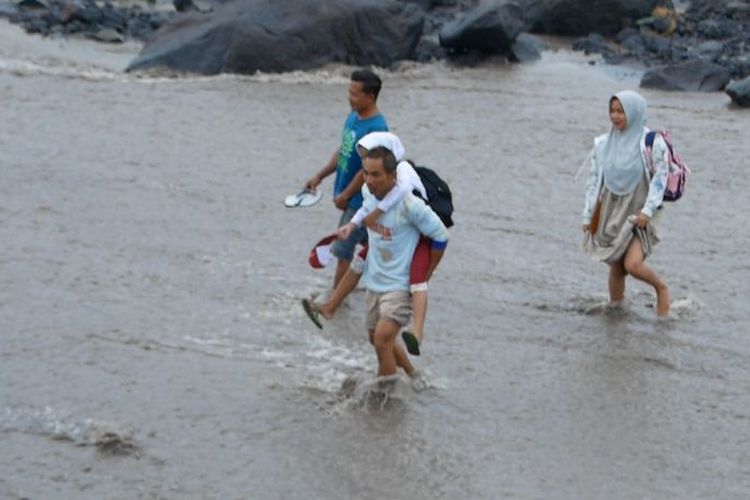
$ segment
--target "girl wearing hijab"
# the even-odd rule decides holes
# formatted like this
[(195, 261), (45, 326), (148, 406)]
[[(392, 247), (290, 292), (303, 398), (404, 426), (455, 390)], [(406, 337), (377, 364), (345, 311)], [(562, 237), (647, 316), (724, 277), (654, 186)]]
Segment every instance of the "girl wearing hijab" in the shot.
[(609, 113), (612, 126), (610, 132), (597, 137), (589, 159), (590, 165), (583, 214), (584, 249), (593, 259), (610, 264), (609, 293), (612, 306), (624, 301), (625, 279), (628, 274), (653, 286), (657, 297), (656, 311), (659, 316), (667, 316), (670, 308), (669, 288), (645, 262), (659, 240), (655, 226), (662, 204), (668, 170), (668, 148), (660, 134), (656, 134), (652, 148), (653, 174), (649, 170), (645, 137), (649, 129), (645, 128), (647, 104), (643, 97), (632, 91), (624, 91), (616, 94), (609, 101)]
[[(393, 153), (397, 161), (397, 185), (378, 203), (377, 208), (370, 213), (362, 206), (353, 217), (350, 223), (339, 228), (339, 238), (346, 238), (349, 232), (363, 224), (389, 239), (390, 230), (376, 223), (380, 216), (403, 200), (405, 194), (417, 191), (426, 202), (427, 196), (424, 185), (410, 162), (404, 159), (405, 150), (398, 136), (389, 132), (373, 132), (362, 138), (357, 145), (360, 156), (364, 157), (368, 151), (376, 147), (384, 147)], [(427, 282), (437, 263), (432, 264), (430, 250), (433, 242), (423, 237), (418, 244), (413, 257), (410, 275), (413, 313), (413, 331), (403, 330), (402, 336), (408, 352), (413, 355), (420, 355), (419, 346), (422, 340), (427, 304)], [(330, 319), (343, 300), (356, 286), (363, 268), (363, 261), (366, 256), (366, 247), (359, 255), (326, 303), (318, 304), (309, 299), (303, 299), (303, 308), (317, 326), (322, 327), (318, 315)], [(362, 190), (368, 189), (364, 183)]]

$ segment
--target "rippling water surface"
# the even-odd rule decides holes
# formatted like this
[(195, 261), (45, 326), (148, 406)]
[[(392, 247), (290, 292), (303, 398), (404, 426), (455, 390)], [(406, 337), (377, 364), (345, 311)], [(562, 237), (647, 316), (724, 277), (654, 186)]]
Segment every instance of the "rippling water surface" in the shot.
[(379, 105), (415, 160), (438, 170), (453, 188), (456, 211), (452, 240), (432, 287), (420, 378), (375, 381), (375, 358), (363, 328), (363, 291), (355, 292), (334, 320), (319, 332), (302, 313), (299, 299), (329, 286), (330, 272), (313, 271), (305, 264), (308, 246), (332, 229), (337, 219), (327, 181), (325, 199), (312, 209), (284, 209), (282, 202), (331, 156), (346, 113), (347, 67), (278, 76), (194, 78), (141, 77), (119, 73), (135, 48), (41, 41), (5, 25), (0, 30), (0, 321), (0, 498), (484, 498), (745, 498), (750, 487), (750, 346), (747, 308), (750, 234), (743, 216), (750, 208), (747, 174), (749, 112), (730, 108), (726, 95), (648, 92), (651, 125), (668, 128), (694, 171), (685, 199), (667, 208), (660, 230), (663, 239), (651, 262), (672, 287), (673, 319), (657, 322), (649, 287), (629, 281), (626, 310), (606, 309), (606, 268), (582, 254), (580, 227), (583, 181), (573, 179), (596, 134), (607, 129), (607, 98), (618, 89), (637, 87), (638, 71), (589, 65), (584, 57), (564, 51), (548, 53), (540, 63), (520, 66), (491, 63), (472, 70), (441, 65), (409, 65), (387, 73)]

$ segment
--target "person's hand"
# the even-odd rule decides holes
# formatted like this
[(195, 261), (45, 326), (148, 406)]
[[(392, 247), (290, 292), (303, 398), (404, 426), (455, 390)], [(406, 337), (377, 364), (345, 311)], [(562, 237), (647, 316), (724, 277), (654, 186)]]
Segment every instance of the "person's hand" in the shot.
[(305, 187), (306, 189), (314, 192), (319, 184), (320, 184), (322, 180), (320, 176), (316, 173), (313, 177), (306, 182)]
[(589, 224), (583, 224), (582, 229), (584, 234), (590, 233), (591, 231), (591, 225)]
[(380, 214), (379, 215), (378, 210), (375, 210), (369, 214), (363, 219), (362, 224), (365, 227), (371, 228), (376, 224)]
[(338, 239), (342, 240), (346, 240), (356, 228), (356, 225), (351, 222), (340, 227), (337, 231), (337, 235)]
[(636, 220), (635, 223), (638, 227), (642, 229), (646, 227), (650, 220), (650, 217), (641, 212), (636, 216)]
[(378, 223), (371, 223), (366, 225), (367, 228), (381, 235), (384, 240), (391, 240), (392, 232), (391, 234), (391, 229)]
[(334, 203), (337, 209), (344, 210), (347, 208), (348, 202), (348, 198), (340, 194), (334, 198)]

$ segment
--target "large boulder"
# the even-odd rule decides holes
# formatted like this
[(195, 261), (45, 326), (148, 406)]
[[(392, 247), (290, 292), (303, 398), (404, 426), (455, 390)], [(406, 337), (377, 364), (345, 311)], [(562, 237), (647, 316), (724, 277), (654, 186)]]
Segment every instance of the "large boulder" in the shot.
[(388, 66), (398, 60), (412, 58), (422, 32), (425, 14), (417, 5), (391, 0), (233, 0), (224, 4), (217, 4), (211, 13), (191, 12), (177, 15), (172, 21), (157, 31), (138, 56), (128, 67), (128, 71), (159, 67), (201, 74), (275, 72), (310, 69), (334, 62), (356, 65)]
[(531, 26), (529, 12), (523, 2), (510, 0), (491, 0), (485, 2), (457, 19), (444, 25), (439, 34), (440, 45), (446, 48), (459, 51), (479, 51), (489, 53), (507, 54), (510, 50), (515, 38)]
[(725, 68), (705, 60), (695, 60), (680, 64), (667, 66), (650, 70), (644, 74), (640, 83), (640, 87), (666, 90), (697, 91), (704, 91), (708, 92), (722, 90), (731, 79), (731, 73)]
[(417, 5), (425, 11), (431, 10), (432, 6), (432, 0), (399, 0), (405, 3), (411, 3)]
[(731, 97), (732, 101), (741, 106), (750, 107), (750, 77), (740, 80), (732, 80), (726, 87), (726, 93)]
[(590, 33), (598, 33), (604, 35), (614, 35), (626, 27), (631, 26), (639, 19), (651, 16), (656, 7), (674, 8), (671, 0), (530, 0), (531, 4), (542, 3), (541, 15), (534, 24), (534, 30), (551, 34), (575, 36), (584, 36)]

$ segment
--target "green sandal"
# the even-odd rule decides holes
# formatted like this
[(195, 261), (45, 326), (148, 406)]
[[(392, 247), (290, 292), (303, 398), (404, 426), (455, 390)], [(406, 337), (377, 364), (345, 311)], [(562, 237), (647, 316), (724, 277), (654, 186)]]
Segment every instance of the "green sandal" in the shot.
[(420, 355), (419, 341), (413, 333), (405, 329), (402, 333), (402, 338), (409, 354), (416, 356)]
[(303, 308), (310, 320), (320, 329), (324, 328), (320, 319), (320, 311), (314, 303), (312, 299), (308, 298), (302, 299), (302, 304)]

